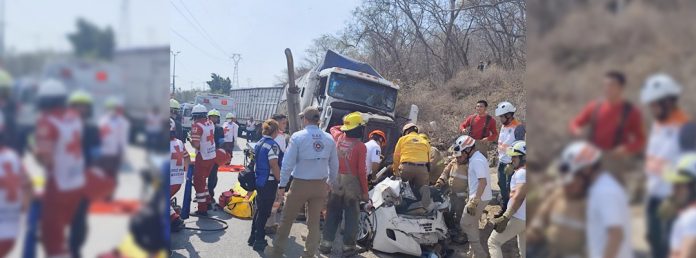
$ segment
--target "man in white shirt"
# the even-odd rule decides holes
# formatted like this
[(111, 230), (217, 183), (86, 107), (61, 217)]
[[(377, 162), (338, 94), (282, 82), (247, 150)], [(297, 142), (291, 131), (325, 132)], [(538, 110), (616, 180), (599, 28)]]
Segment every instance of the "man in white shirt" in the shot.
[(677, 217), (673, 225), (669, 242), (669, 257), (674, 258), (687, 258), (696, 257), (696, 152), (690, 152), (680, 157), (675, 169), (667, 171), (665, 178), (668, 182), (673, 184), (673, 191), (669, 200), (679, 212)]
[(113, 97), (106, 100), (105, 106), (110, 110), (100, 119), (99, 123), (101, 143), (100, 160), (105, 172), (115, 180), (118, 178), (117, 173), (120, 168), (121, 164), (127, 148), (129, 136), (130, 124), (125, 117), (123, 103), (121, 99)]
[(239, 126), (236, 122), (236, 116), (232, 113), (226, 113), (226, 121), (223, 125), (224, 135), (224, 139), (222, 147), (227, 153), (233, 153), (234, 148), (238, 134)]
[(380, 164), (382, 160), (382, 154), (381, 149), (386, 143), (386, 137), (385, 133), (380, 130), (375, 130), (370, 132), (368, 136), (370, 140), (367, 142), (365, 144), (367, 150), (366, 161), (367, 174), (368, 178), (374, 178), (373, 173), (376, 173), (379, 168)]
[(254, 119), (255, 118), (251, 117), (247, 120), (246, 125), (246, 138), (248, 142), (253, 142), (255, 138), (255, 124)]
[(475, 139), (467, 135), (463, 135), (458, 138), (452, 148), (454, 152), (454, 157), (464, 156), (468, 157), (467, 161), (468, 167), (467, 175), (468, 181), (469, 197), (460, 224), (470, 243), (470, 257), (479, 258), (488, 256), (480, 242), (479, 233), (479, 222), (485, 208), (492, 198), (490, 174), (488, 170), (488, 161), (475, 147)]
[(586, 228), (587, 258), (633, 258), (631, 243), (630, 216), (629, 204), (627, 194), (620, 184), (609, 172), (602, 170), (600, 165), (601, 151), (590, 143), (583, 141), (579, 141), (570, 144), (562, 153), (559, 171), (562, 182), (573, 182), (577, 180), (583, 183), (584, 188), (587, 192)]

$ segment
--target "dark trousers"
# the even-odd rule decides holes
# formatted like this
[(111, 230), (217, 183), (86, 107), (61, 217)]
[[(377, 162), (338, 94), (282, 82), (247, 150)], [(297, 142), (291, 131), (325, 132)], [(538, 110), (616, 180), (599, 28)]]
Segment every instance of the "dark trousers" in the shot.
[(323, 239), (331, 242), (335, 239), (336, 233), (341, 224), (342, 219), (345, 218), (345, 222), (343, 238), (343, 244), (347, 246), (352, 246), (356, 244), (356, 239), (359, 226), (359, 218), (360, 212), (358, 199), (352, 198), (348, 198), (344, 195), (330, 194), (327, 206), (327, 218), (323, 232)]
[(209, 198), (213, 199), (213, 203), (216, 199), (215, 198), (215, 188), (218, 182), (218, 168), (219, 168), (217, 164), (214, 164), (209, 175), (207, 182), (207, 186), (209, 194)]
[(658, 214), (658, 210), (664, 199), (655, 197), (650, 197), (646, 206), (647, 222), (647, 236), (653, 258), (666, 258), (668, 253), (668, 241), (670, 234), (670, 226), (671, 222), (662, 221)]
[(80, 203), (71, 223), (70, 227), (69, 240), (69, 245), (72, 257), (77, 258), (82, 257), (80, 252), (86, 240), (88, 230), (87, 215), (90, 202), (87, 198), (83, 198)]
[(505, 173), (505, 167), (508, 165), (504, 163), (499, 163), (498, 170), (498, 185), (500, 189), (500, 193), (502, 202), (501, 204), (502, 212), (505, 212), (510, 198), (510, 192), (509, 179)]
[(257, 189), (257, 195), (255, 199), (255, 209), (253, 217), (251, 233), (249, 239), (254, 242), (261, 243), (265, 241), (265, 225), (271, 213), (272, 207), (275, 200), (278, 183), (278, 181), (267, 181), (262, 188)]

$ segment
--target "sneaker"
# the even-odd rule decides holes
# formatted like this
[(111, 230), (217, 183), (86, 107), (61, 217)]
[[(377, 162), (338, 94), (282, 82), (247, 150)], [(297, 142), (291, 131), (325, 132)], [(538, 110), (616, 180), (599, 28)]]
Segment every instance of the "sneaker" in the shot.
[(255, 239), (254, 235), (252, 235), (248, 238), (247, 242), (248, 246), (254, 246), (255, 240)]
[(319, 249), (320, 253), (327, 255), (331, 253), (332, 251), (332, 243), (325, 240), (322, 240), (321, 245), (320, 243)]
[(263, 252), (266, 248), (268, 245), (266, 241), (264, 240), (262, 241), (255, 241), (253, 245), (253, 250), (259, 252)]

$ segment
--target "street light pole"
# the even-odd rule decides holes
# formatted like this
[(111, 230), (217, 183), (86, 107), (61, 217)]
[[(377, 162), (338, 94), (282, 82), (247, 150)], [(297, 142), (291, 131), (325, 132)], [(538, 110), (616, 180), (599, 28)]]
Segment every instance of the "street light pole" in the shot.
[(173, 56), (173, 64), (172, 81), (172, 93), (175, 93), (175, 89), (176, 89), (175, 84), (175, 80), (176, 74), (175, 76), (176, 66), (176, 56), (182, 51), (175, 51), (177, 52), (171, 51), (170, 51)]

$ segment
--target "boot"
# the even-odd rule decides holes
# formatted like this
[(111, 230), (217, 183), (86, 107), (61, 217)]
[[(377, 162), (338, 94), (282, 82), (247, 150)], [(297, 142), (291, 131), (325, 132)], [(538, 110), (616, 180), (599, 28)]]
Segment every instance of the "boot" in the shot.
[(255, 237), (254, 234), (251, 234), (247, 241), (248, 246), (254, 246), (255, 241)]
[(326, 240), (322, 240), (321, 245), (320, 243), (319, 249), (320, 253), (327, 255), (331, 253), (332, 251), (332, 243)]
[(264, 241), (255, 241), (253, 245), (253, 250), (259, 252), (263, 252), (268, 245), (266, 241), (267, 240), (262, 240)]

